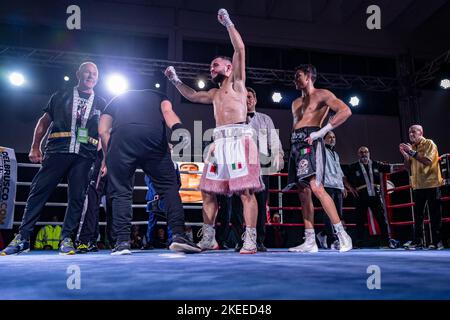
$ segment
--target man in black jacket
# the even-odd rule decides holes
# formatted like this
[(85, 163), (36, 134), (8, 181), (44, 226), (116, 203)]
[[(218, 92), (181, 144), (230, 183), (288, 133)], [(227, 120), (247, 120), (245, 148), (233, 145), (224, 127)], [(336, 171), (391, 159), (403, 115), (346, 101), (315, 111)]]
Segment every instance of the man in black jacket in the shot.
[[(44, 115), (39, 119), (35, 129), (29, 158), (32, 163), (42, 163), (42, 167), (33, 179), (19, 232), (10, 244), (0, 254), (5, 255), (16, 254), (30, 250), (29, 239), (43, 207), (52, 193), (64, 176), (68, 178), (68, 204), (61, 235), (60, 254), (75, 254), (75, 249), (71, 238), (76, 230), (80, 219), (89, 179), (90, 168), (96, 158), (98, 141), (98, 124), (101, 113), (105, 107), (106, 101), (95, 94), (93, 89), (97, 83), (98, 77), (98, 70), (96, 65), (90, 61), (81, 64), (76, 74), (79, 81), (77, 86), (72, 89), (64, 91), (59, 91), (52, 95), (47, 105), (44, 109)], [(41, 149), (41, 143), (49, 128), (51, 128), (46, 144), (44, 158)]]
[(105, 154), (108, 183), (107, 194), (112, 203), (113, 227), (113, 233), (117, 243), (111, 255), (131, 254), (129, 241), (131, 224), (133, 212), (132, 203), (134, 176), (137, 167), (141, 167), (145, 174), (150, 177), (157, 193), (164, 202), (168, 220), (168, 225), (173, 233), (173, 240), (169, 248), (176, 251), (189, 252), (201, 252), (200, 248), (186, 238), (184, 233), (185, 227), (184, 213), (179, 192), (176, 173), (169, 150), (166, 132), (166, 125), (173, 131), (182, 127), (180, 120), (172, 109), (172, 104), (165, 95), (153, 90), (134, 90), (125, 93), (113, 99), (108, 105), (101, 117), (99, 128), (103, 149)]
[(398, 242), (389, 238), (387, 225), (382, 198), (380, 186), (381, 180), (381, 173), (388, 173), (393, 171), (394, 165), (382, 162), (371, 160), (369, 149), (362, 145), (358, 150), (359, 161), (351, 164), (346, 171), (346, 186), (351, 194), (355, 197), (356, 204), (357, 246), (361, 246), (363, 242), (365, 231), (365, 224), (367, 221), (367, 212), (369, 207), (380, 228), (381, 236), (381, 247), (397, 248)]

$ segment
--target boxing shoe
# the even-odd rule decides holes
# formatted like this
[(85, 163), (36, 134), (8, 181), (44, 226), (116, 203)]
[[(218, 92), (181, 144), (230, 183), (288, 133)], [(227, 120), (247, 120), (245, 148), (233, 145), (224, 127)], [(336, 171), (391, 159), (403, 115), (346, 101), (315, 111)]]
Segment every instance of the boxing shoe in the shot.
[(338, 250), (341, 252), (346, 252), (352, 249), (353, 248), (352, 244), (352, 240), (350, 236), (347, 234), (345, 230), (342, 230), (336, 233), (336, 234), (338, 238), (339, 242), (340, 249)]
[(314, 253), (318, 252), (318, 247), (314, 236), (312, 237), (306, 237), (304, 238), (305, 240), (301, 245), (294, 247), (288, 249), (289, 252), (295, 252), (310, 253)]
[(203, 237), (197, 245), (201, 250), (218, 250), (219, 246), (215, 238), (215, 230), (213, 226), (207, 224), (203, 224), (202, 229), (199, 230), (198, 237)]
[(244, 234), (244, 239), (243, 245), (239, 253), (242, 254), (255, 254), (257, 251), (256, 237), (257, 238), (256, 232), (256, 228), (249, 228), (247, 227)]

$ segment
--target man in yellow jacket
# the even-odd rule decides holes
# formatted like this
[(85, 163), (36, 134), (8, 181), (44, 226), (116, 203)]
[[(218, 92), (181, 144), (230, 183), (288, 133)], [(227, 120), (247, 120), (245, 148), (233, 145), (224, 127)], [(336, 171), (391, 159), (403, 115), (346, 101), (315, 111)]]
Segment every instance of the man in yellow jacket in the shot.
[[(36, 238), (35, 245), (35, 249), (46, 249), (46, 246), (50, 246), (52, 250), (57, 250), (59, 247), (60, 238), (61, 234), (61, 225), (52, 224), (50, 225), (46, 225), (41, 228), (38, 233)], [(55, 215), (52, 219), (52, 222), (57, 222), (57, 217)]]

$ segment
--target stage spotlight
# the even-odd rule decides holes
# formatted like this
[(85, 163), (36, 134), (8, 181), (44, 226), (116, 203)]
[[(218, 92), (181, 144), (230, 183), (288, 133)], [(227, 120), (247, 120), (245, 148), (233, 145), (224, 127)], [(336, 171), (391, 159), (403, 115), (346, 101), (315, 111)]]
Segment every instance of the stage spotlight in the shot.
[(282, 96), (280, 92), (274, 92), (272, 96), (272, 98), (273, 102), (278, 103), (282, 100), (283, 97)]
[(110, 92), (117, 95), (124, 93), (127, 89), (128, 88), (128, 84), (127, 79), (123, 76), (119, 74), (112, 74), (114, 75), (110, 75), (107, 79), (107, 87)]
[(66, 81), (66, 82), (70, 80), (69, 76), (65, 75), (67, 76), (64, 76), (64, 81)]
[(354, 96), (351, 97), (349, 102), (351, 106), (355, 107), (358, 106), (360, 101), (358, 97)]
[(450, 80), (448, 79), (442, 79), (440, 83), (440, 87), (444, 89), (446, 89), (450, 88)]
[(202, 80), (198, 80), (197, 85), (199, 89), (201, 89), (205, 88), (206, 85), (204, 81)]
[(12, 85), (16, 86), (20, 86), (24, 84), (25, 83), (25, 79), (23, 75), (24, 74), (22, 74), (18, 72), (12, 72), (9, 76), (9, 80)]
[(155, 86), (158, 90), (160, 88), (160, 84), (158, 83), (156, 83)]

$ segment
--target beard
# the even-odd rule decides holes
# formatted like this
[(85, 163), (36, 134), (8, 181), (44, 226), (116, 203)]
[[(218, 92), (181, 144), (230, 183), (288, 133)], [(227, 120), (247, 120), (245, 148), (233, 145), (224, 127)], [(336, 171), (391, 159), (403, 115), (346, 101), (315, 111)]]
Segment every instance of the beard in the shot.
[(219, 73), (216, 77), (212, 78), (212, 81), (216, 84), (220, 84), (225, 80), (226, 76), (224, 74)]
[(361, 156), (361, 161), (368, 162), (369, 161), (369, 157), (365, 156), (363, 156), (362, 158)]

